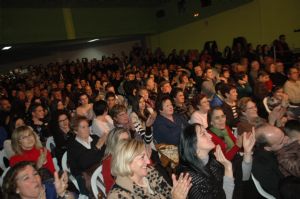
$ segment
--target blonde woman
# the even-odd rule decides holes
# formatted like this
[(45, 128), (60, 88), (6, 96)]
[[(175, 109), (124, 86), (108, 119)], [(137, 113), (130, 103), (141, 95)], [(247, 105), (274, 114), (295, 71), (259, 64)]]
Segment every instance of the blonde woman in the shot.
[(25, 161), (31, 161), (36, 163), (38, 169), (42, 168), (46, 168), (47, 169), (53, 174), (55, 170), (51, 154), (46, 148), (42, 147), (42, 145), (37, 135), (30, 126), (21, 126), (17, 128), (13, 131), (13, 132), (11, 140), (12, 148), (15, 153), (15, 155), (11, 157), (9, 161), (11, 167), (18, 163), (18, 162)]
[(112, 164), (111, 169), (112, 175), (116, 177), (116, 182), (110, 192), (108, 196), (109, 199), (119, 198), (120, 195), (123, 199), (130, 198), (162, 198), (185, 199), (191, 186), (191, 178), (187, 175), (183, 176), (182, 173), (177, 181), (174, 175), (172, 177), (173, 183), (173, 187), (170, 186), (157, 171), (153, 168), (148, 166), (150, 164), (150, 160), (147, 154), (146, 150), (145, 145), (142, 141), (134, 140), (122, 140), (117, 146), (112, 159)]

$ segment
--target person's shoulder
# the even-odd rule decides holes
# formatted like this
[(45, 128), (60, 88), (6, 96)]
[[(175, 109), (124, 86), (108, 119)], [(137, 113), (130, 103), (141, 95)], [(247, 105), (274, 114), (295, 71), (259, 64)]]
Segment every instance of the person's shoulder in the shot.
[(128, 199), (132, 198), (130, 194), (120, 189), (115, 189), (117, 190), (111, 190), (109, 193), (107, 198), (110, 199)]
[(107, 198), (110, 199), (127, 199), (132, 198), (130, 193), (127, 191), (122, 189), (117, 186), (114, 185), (110, 191)]

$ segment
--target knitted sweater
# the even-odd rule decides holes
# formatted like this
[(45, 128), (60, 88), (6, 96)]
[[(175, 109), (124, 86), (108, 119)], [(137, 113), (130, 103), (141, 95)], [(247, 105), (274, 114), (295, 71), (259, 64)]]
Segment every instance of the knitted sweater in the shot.
[[(31, 161), (36, 163), (40, 155), (40, 149), (33, 148), (30, 150), (24, 150), (22, 154), (20, 155), (15, 155), (11, 157), (9, 161), (11, 167), (20, 162), (25, 161)], [(47, 150), (47, 156), (46, 154), (47, 162), (42, 167), (47, 169), (53, 174), (55, 170), (54, 165), (52, 159), (51, 153)]]

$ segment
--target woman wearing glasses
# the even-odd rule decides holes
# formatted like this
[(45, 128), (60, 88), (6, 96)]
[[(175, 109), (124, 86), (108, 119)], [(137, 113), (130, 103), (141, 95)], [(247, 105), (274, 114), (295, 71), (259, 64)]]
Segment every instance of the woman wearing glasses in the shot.
[(55, 148), (55, 155), (59, 163), (60, 166), (61, 164), (61, 160), (63, 155), (67, 150), (68, 143), (72, 140), (75, 139), (75, 134), (71, 128), (70, 125), (69, 115), (66, 111), (60, 110), (54, 115), (53, 115), (51, 123), (51, 129), (56, 147)]
[(46, 148), (42, 147), (41, 141), (39, 139), (37, 135), (30, 126), (20, 126), (14, 130), (11, 141), (12, 145), (12, 149), (14, 150), (15, 154), (15, 155), (11, 157), (9, 161), (11, 167), (18, 163), (18, 162), (25, 161), (30, 161), (35, 162), (38, 169), (43, 168), (47, 169), (49, 171), (53, 174), (55, 170), (51, 154)]

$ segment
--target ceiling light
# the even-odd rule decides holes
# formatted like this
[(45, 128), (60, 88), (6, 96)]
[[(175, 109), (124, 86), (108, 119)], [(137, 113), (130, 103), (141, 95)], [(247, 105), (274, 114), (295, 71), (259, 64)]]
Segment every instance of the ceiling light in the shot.
[(93, 39), (88, 41), (89, 43), (92, 42), (98, 41), (100, 39)]
[(3, 50), (8, 50), (12, 48), (12, 46), (6, 46), (1, 49)]

